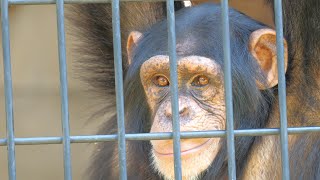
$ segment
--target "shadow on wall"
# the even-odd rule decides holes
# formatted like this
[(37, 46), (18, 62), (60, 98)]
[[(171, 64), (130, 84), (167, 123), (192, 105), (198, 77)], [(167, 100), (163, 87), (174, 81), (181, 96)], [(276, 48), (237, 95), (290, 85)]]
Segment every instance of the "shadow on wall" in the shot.
[[(40, 6), (14, 6), (10, 8), (10, 25), (11, 53), (14, 105), (15, 131), (15, 137), (58, 136), (62, 135), (60, 106), (59, 85), (59, 76), (57, 44), (56, 17), (56, 10), (54, 5), (42, 5)], [(62, 145), (34, 145), (32, 146), (16, 146), (16, 152), (17, 178), (28, 180), (52, 180), (63, 179), (63, 149)], [(94, 121), (91, 123), (86, 123), (94, 108), (94, 104), (99, 104), (96, 99), (88, 97), (87, 89), (74, 76), (74, 71), (72, 68), (72, 59), (69, 48), (67, 51), (68, 55), (69, 93), (69, 102), (71, 135), (83, 135), (94, 134), (98, 126), (101, 121)], [(84, 144), (72, 144), (72, 168), (73, 178), (77, 180), (83, 179), (93, 145)], [(272, 24), (272, 16), (268, 13), (268, 9), (264, 8), (261, 0), (256, 0), (253, 4), (252, 0), (235, 0), (230, 3), (250, 15), (254, 15), (256, 19)], [(3, 81), (3, 73), (0, 73), (0, 138), (5, 138), (6, 134), (5, 125), (5, 115)], [(8, 179), (7, 162), (7, 152), (5, 146), (0, 146), (0, 179)], [(1, 47), (0, 69), (3, 69), (2, 52)]]

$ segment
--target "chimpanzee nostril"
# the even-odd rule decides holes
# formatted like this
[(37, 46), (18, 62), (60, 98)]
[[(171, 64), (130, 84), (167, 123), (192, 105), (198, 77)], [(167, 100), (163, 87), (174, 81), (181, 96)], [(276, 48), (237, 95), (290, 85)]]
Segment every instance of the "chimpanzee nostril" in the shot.
[(180, 115), (184, 115), (187, 114), (188, 109), (186, 108), (188, 107), (181, 107), (183, 108), (179, 108), (179, 113)]

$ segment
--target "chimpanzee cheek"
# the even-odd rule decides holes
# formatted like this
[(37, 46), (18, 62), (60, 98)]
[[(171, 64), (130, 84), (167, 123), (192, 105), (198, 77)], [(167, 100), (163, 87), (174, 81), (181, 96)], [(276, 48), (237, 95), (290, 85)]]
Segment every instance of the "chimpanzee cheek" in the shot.
[(172, 131), (172, 127), (171, 123), (172, 123), (171, 119), (168, 118), (165, 114), (165, 113), (161, 107), (161, 105), (156, 111), (154, 114), (153, 119), (152, 125), (151, 128), (151, 132), (170, 132)]

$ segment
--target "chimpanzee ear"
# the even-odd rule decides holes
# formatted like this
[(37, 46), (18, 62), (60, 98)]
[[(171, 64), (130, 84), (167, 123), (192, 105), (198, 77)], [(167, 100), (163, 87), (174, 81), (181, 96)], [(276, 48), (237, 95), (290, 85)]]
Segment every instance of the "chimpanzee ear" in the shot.
[(136, 46), (140, 37), (142, 36), (142, 33), (137, 31), (132, 31), (129, 35), (127, 42), (127, 50), (128, 60), (128, 64), (130, 65), (132, 61), (132, 52)]
[[(261, 82), (257, 80), (257, 84), (260, 89), (265, 89), (273, 87), (278, 84), (278, 79), (277, 60), (276, 37), (276, 33), (274, 30), (270, 29), (260, 29), (253, 32), (250, 37), (249, 44), (249, 49), (254, 58), (256, 59), (261, 69), (265, 74), (266, 80), (266, 82)], [(287, 66), (288, 56), (287, 43), (285, 39), (284, 40), (284, 59), (285, 69), (284, 69), (286, 72)]]

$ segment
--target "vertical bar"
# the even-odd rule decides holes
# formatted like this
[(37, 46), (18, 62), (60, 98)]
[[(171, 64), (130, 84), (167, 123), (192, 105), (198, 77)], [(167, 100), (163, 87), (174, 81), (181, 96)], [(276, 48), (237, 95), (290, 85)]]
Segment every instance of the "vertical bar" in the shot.
[(236, 167), (235, 158), (234, 135), (233, 113), (232, 92), (232, 76), (231, 72), (230, 41), (229, 27), (228, 4), (228, 0), (223, 0), (221, 4), (222, 10), (222, 14), (223, 36), (223, 40), (224, 62), (224, 73), (225, 95), (226, 110), (227, 130), (227, 140), (228, 162), (228, 176), (229, 180), (235, 180), (236, 178)]
[(118, 131), (118, 151), (119, 155), (120, 175), (120, 179), (123, 180), (127, 180), (126, 157), (126, 148), (125, 133), (124, 112), (123, 81), (122, 62), (121, 43), (120, 20), (120, 7), (119, 0), (112, 0), (112, 20), (113, 32), (114, 54), (115, 77), (116, 93), (116, 100)]
[(57, 14), (58, 36), (59, 56), (60, 78), (60, 87), (61, 99), (62, 121), (63, 141), (64, 163), (64, 179), (67, 180), (71, 180), (72, 178), (71, 165), (70, 134), (69, 121), (68, 98), (68, 87), (67, 76), (66, 53), (65, 41), (64, 26), (64, 1), (62, 0), (57, 0), (56, 2)]
[(2, 39), (3, 53), (4, 71), (4, 75), (5, 97), (6, 117), (7, 139), (8, 161), (9, 180), (15, 180), (16, 178), (16, 165), (15, 156), (14, 127), (13, 106), (12, 83), (11, 69), (10, 44), (9, 19), (8, 8), (8, 0), (1, 0), (1, 10), (2, 32)]
[(181, 165), (181, 152), (180, 141), (180, 125), (179, 116), (178, 89), (177, 68), (176, 45), (175, 22), (174, 4), (174, 0), (167, 0), (167, 10), (168, 32), (168, 48), (170, 64), (170, 78), (171, 82), (170, 86), (171, 94), (172, 114), (173, 132), (173, 137), (174, 159), (174, 164), (175, 180), (181, 180), (182, 178)]
[(280, 131), (281, 149), (282, 171), (282, 179), (285, 180), (289, 180), (290, 178), (289, 166), (288, 143), (287, 121), (286, 102), (286, 88), (284, 66), (284, 55), (283, 34), (282, 11), (282, 1), (280, 0), (276, 0), (274, 1), (275, 9), (275, 19), (276, 29), (277, 53), (277, 57), (279, 85), (278, 91), (279, 97), (280, 119)]

